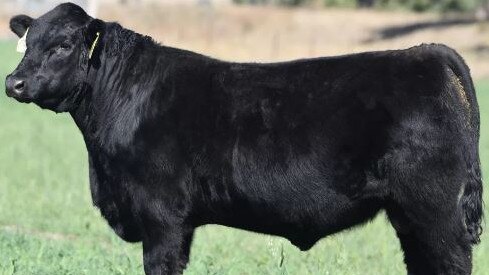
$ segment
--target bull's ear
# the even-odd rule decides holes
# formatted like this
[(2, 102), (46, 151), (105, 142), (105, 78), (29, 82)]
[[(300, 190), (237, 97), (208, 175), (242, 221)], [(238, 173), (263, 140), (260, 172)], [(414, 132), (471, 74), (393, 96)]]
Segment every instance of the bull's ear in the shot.
[(10, 28), (19, 38), (24, 36), (25, 33), (32, 23), (33, 19), (30, 17), (26, 15), (18, 15), (13, 17), (12, 17), (10, 21)]
[(105, 22), (99, 19), (94, 19), (90, 21), (87, 26), (87, 33), (89, 36), (93, 36), (95, 37), (97, 32), (101, 32), (104, 30), (105, 26)]
[(101, 44), (102, 42), (100, 38), (101, 38), (105, 29), (105, 25), (104, 21), (97, 19), (92, 19), (88, 24), (85, 31), (85, 38), (86, 44), (89, 50), (89, 58), (90, 58), (98, 53), (102, 46)]

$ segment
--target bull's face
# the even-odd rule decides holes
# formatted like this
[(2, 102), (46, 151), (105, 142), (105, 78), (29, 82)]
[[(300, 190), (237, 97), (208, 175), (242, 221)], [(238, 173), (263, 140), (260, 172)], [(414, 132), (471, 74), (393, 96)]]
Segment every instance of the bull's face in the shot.
[(23, 58), (18, 66), (6, 79), (6, 89), (7, 95), (16, 99), (21, 102), (32, 102), (42, 107), (58, 112), (69, 111), (75, 108), (81, 98), (90, 60), (89, 56), (90, 48), (94, 42), (97, 31), (93, 25), (99, 25), (101, 21), (92, 19), (78, 6), (71, 4), (62, 4), (39, 18), (33, 19), (25, 15), (19, 15), (12, 18), (10, 22), (11, 29), (17, 36), (22, 37), (26, 34), (26, 50)]

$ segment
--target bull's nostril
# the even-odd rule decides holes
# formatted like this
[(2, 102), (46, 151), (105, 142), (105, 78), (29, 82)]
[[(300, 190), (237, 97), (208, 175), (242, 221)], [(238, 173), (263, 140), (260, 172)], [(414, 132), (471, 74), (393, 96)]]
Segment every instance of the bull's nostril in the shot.
[(14, 89), (16, 93), (22, 93), (25, 87), (25, 82), (22, 80), (18, 80), (16, 81), (15, 81), (14, 85)]

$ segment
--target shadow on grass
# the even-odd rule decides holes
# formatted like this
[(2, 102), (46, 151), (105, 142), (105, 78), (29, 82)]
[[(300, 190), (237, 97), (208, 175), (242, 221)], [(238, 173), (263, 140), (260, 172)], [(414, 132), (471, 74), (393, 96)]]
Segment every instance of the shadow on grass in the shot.
[(473, 50), (477, 55), (482, 56), (489, 56), (489, 45), (485, 45), (479, 44), (473, 48)]
[(428, 21), (402, 25), (393, 26), (389, 26), (376, 31), (372, 34), (373, 37), (363, 42), (372, 42), (378, 40), (384, 40), (391, 39), (402, 36), (408, 35), (415, 32), (427, 29), (441, 29), (453, 26), (467, 25), (474, 24), (478, 22), (476, 19), (466, 18), (459, 18), (455, 19), (445, 19)]

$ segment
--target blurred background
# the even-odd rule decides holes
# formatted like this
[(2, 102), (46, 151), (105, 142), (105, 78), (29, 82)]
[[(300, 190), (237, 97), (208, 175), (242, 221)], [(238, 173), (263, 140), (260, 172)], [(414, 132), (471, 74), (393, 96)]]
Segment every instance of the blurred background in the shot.
[[(482, 120), (481, 154), (484, 176), (488, 175), (489, 153), (489, 131), (486, 123), (489, 118), (489, 0), (99, 0), (73, 0), (92, 15), (107, 21), (117, 21), (127, 28), (149, 35), (162, 44), (191, 50), (225, 60), (267, 62), (377, 50), (408, 48), (423, 43), (443, 43), (457, 50), (469, 64), (476, 85)], [(57, 115), (34, 106), (16, 103), (0, 92), (0, 274), (143, 274), (140, 244), (127, 244), (118, 239), (92, 205), (89, 191), (86, 150), (81, 136), (68, 114)], [(301, 252), (283, 239), (213, 225), (200, 228), (195, 237), (190, 264), (185, 274), (405, 274), (401, 251), (394, 232), (382, 214), (365, 226), (325, 238), (308, 252)], [(8, 28), (10, 17), (20, 13), (39, 16), (63, 1), (35, 0), (0, 0), (0, 87), (4, 87), (4, 77), (15, 68), (22, 56), (15, 49), (17, 39)], [(489, 274), (489, 241), (486, 232), (474, 253), (474, 274)]]
[[(238, 61), (273, 61), (307, 57), (341, 54), (371, 50), (406, 48), (422, 43), (444, 43), (456, 49), (465, 57), (476, 77), (489, 77), (489, 23), (485, 19), (489, 18), (489, 0), (98, 0), (79, 0), (74, 2), (84, 7), (91, 15), (110, 21), (117, 21), (126, 27), (151, 36), (163, 44), (189, 49), (223, 59)], [(36, 16), (45, 12), (63, 1), (35, 0), (1, 0), (0, 5), (0, 38), (11, 39), (15, 38), (8, 29), (8, 20), (12, 14), (25, 13)]]

